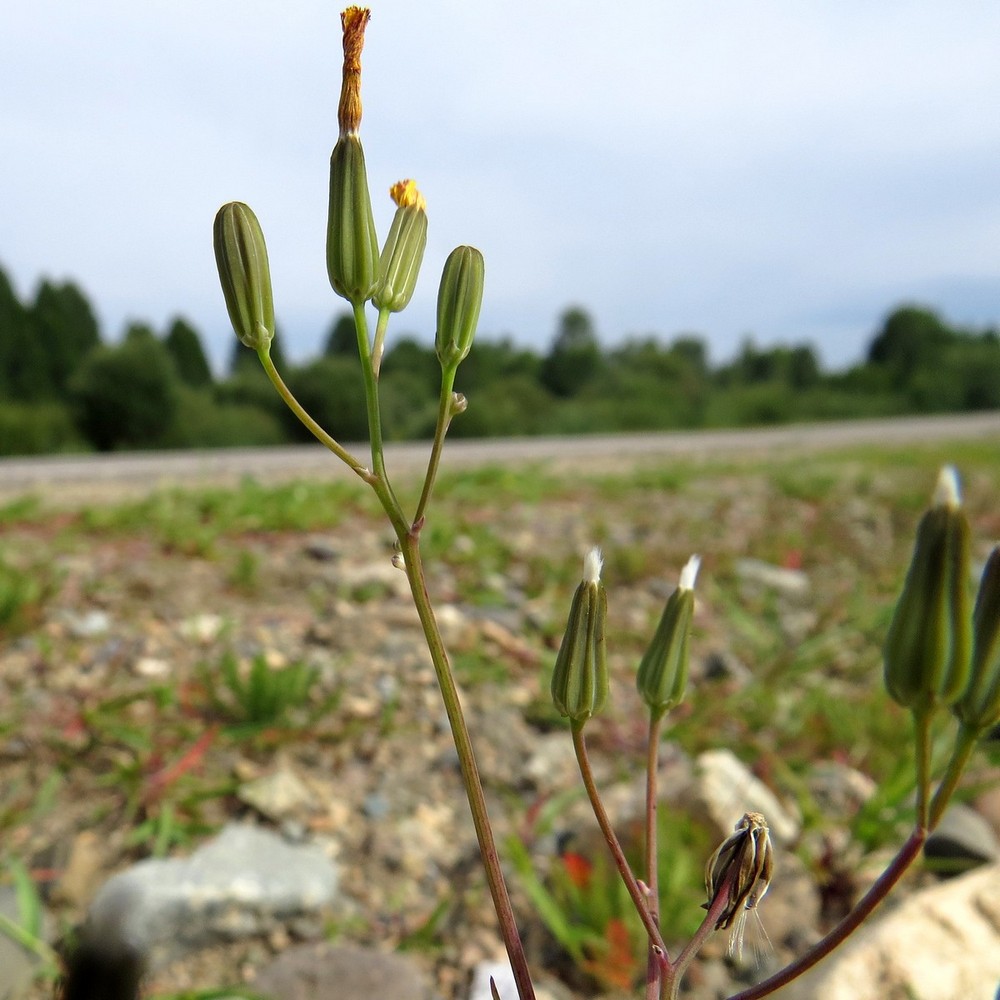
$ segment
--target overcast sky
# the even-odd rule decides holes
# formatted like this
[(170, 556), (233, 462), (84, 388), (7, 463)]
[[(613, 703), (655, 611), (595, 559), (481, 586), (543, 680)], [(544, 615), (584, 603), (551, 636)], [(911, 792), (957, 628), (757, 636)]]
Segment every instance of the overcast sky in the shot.
[[(747, 334), (761, 343), (812, 342), (832, 368), (858, 360), (885, 312), (902, 301), (926, 302), (954, 323), (1000, 324), (1000, 4), (993, 0), (655, 0), (517, 3), (510, 0), (374, 0), (363, 62), (364, 140), (379, 231), (384, 235), (393, 211), (386, 190), (397, 178), (415, 177), (429, 202), (430, 237), (418, 294), (389, 330), (432, 337), (439, 268), (451, 246), (469, 242), (485, 252), (488, 279), (479, 335), (509, 335), (544, 351), (562, 310), (575, 303), (588, 309), (605, 344), (632, 334), (700, 333), (717, 361), (730, 356)], [(211, 250), (211, 222), (221, 202), (243, 199), (256, 210), (268, 239), (277, 314), (293, 358), (316, 353), (341, 302), (330, 291), (323, 262), (328, 158), (335, 137), (340, 74), (339, 4), (242, 0), (87, 0), (21, 0), (6, 5), (0, 41), (0, 263), (24, 298), (43, 276), (76, 280), (93, 301), (106, 339), (117, 339), (128, 320), (148, 321), (160, 330), (178, 313), (200, 329), (215, 361), (228, 356), (231, 336)]]

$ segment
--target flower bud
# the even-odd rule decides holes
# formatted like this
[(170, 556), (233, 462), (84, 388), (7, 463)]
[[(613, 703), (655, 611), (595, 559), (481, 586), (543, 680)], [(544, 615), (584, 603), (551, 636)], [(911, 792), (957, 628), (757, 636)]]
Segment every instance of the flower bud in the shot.
[(653, 638), (642, 659), (637, 673), (637, 689), (655, 718), (679, 704), (683, 698), (686, 686), (689, 662), (689, 637), (694, 605), (693, 589), (700, 563), (699, 557), (694, 554), (682, 570), (678, 588), (669, 596)]
[(768, 890), (773, 874), (773, 849), (770, 842), (768, 825), (763, 815), (756, 812), (745, 813), (733, 832), (715, 851), (706, 866), (705, 879), (708, 902), (702, 907), (709, 910), (720, 891), (727, 885), (727, 903), (716, 923), (716, 930), (732, 927), (728, 951), (741, 959), (744, 927), (748, 911), (755, 909)]
[(960, 503), (956, 473), (952, 467), (945, 467), (940, 474), (933, 504), (920, 521), (910, 567), (886, 638), (884, 650), (884, 675), (889, 694), (902, 706), (923, 711), (955, 702), (965, 690), (969, 673), (969, 649), (971, 642), (968, 588), (970, 557), (969, 525)]
[(584, 577), (574, 595), (566, 628), (557, 657), (551, 684), (551, 694), (556, 708), (575, 723), (583, 723), (604, 706), (608, 691), (605, 631), (607, 608), (606, 590), (599, 580), (602, 563), (599, 551), (593, 548), (585, 558)]
[(361, 88), (361, 54), (370, 13), (367, 8), (352, 6), (342, 11), (343, 47), (343, 69), (341, 94), (338, 109), (339, 137), (331, 156), (327, 240), (327, 266), (329, 279), (334, 290), (354, 305), (359, 305), (370, 299), (377, 278), (379, 254), (363, 150), (358, 132), (362, 115)]
[(985, 730), (1000, 722), (1000, 547), (993, 549), (984, 569), (973, 614), (973, 646), (969, 684), (953, 710), (962, 723), (974, 730)]
[(438, 296), (437, 313), (436, 352), (442, 367), (447, 370), (455, 367), (469, 354), (477, 326), (483, 296), (485, 266), (482, 254), (476, 248), (461, 246), (452, 251), (445, 263)]
[(256, 216), (246, 204), (231, 202), (223, 206), (216, 215), (213, 230), (216, 261), (228, 312), (235, 332), (244, 345), (258, 351), (268, 349), (275, 332), (274, 310), (267, 252), (262, 230)]
[(390, 195), (398, 206), (379, 260), (377, 284), (372, 298), (377, 309), (398, 312), (405, 308), (412, 296), (422, 261), (427, 238), (426, 202), (411, 179), (399, 182), (391, 188)]
[(334, 291), (356, 306), (371, 298), (378, 275), (379, 262), (378, 243), (368, 185), (363, 148), (359, 136), (352, 133), (338, 139), (331, 156), (327, 245), (327, 267), (329, 279)]

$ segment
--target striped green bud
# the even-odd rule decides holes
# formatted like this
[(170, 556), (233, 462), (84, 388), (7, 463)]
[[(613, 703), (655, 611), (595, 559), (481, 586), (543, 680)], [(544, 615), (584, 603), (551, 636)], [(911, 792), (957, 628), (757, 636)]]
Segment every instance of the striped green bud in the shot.
[(993, 550), (986, 564), (980, 584), (973, 615), (973, 647), (970, 678), (967, 688), (952, 710), (962, 723), (974, 730), (985, 730), (1000, 722), (1000, 547)]
[(437, 313), (436, 352), (442, 367), (447, 370), (456, 367), (469, 353), (476, 330), (483, 296), (485, 268), (483, 256), (476, 248), (461, 246), (452, 251), (445, 263), (438, 296)]
[(953, 468), (945, 466), (940, 475), (933, 505), (920, 520), (911, 564), (884, 645), (884, 675), (888, 692), (900, 705), (920, 711), (930, 710), (941, 704), (953, 704), (967, 688), (971, 639), (968, 586), (970, 563), (970, 534), (968, 522), (960, 504), (957, 476)]
[(637, 689), (655, 718), (679, 704), (683, 698), (687, 681), (689, 662), (689, 639), (694, 606), (694, 584), (700, 564), (699, 556), (693, 555), (680, 573), (679, 587), (668, 598), (654, 636), (641, 661), (637, 675)]
[(372, 299), (378, 309), (399, 312), (409, 303), (415, 287), (427, 240), (427, 226), (426, 203), (412, 180), (403, 180), (392, 186), (390, 195), (398, 206), (379, 260), (377, 284)]
[(368, 185), (364, 154), (359, 135), (352, 133), (339, 138), (331, 155), (327, 239), (327, 267), (330, 283), (336, 293), (355, 305), (361, 305), (370, 298), (376, 286), (379, 266), (378, 242)]
[(607, 612), (607, 594), (600, 581), (601, 559), (599, 551), (594, 548), (585, 558), (584, 577), (574, 595), (567, 624), (557, 657), (551, 684), (551, 693), (556, 709), (575, 723), (583, 723), (603, 707), (608, 693), (605, 628)]
[(267, 252), (262, 229), (253, 211), (244, 203), (232, 202), (223, 206), (216, 215), (213, 230), (215, 257), (228, 312), (235, 332), (244, 345), (258, 351), (268, 349), (275, 332), (274, 310)]

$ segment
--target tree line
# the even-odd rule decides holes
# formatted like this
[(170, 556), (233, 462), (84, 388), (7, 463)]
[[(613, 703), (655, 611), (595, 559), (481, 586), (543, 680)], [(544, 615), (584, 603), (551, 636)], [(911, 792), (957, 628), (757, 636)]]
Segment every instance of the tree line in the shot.
[[(695, 335), (629, 337), (613, 348), (603, 348), (588, 312), (576, 306), (563, 311), (544, 355), (507, 338), (480, 338), (460, 369), (455, 388), (467, 395), (470, 408), (453, 423), (450, 434), (464, 437), (585, 433), (756, 425), (798, 421), (1000, 409), (1000, 336), (997, 329), (964, 329), (949, 324), (931, 308), (904, 304), (891, 311), (874, 334), (863, 359), (845, 371), (825, 372), (811, 345), (761, 347), (748, 337), (732, 360), (712, 367), (704, 340)], [(21, 301), (0, 268), (0, 455), (65, 451), (270, 445), (311, 439), (274, 392), (254, 355), (234, 338), (230, 364), (222, 377), (211, 372), (198, 330), (178, 316), (160, 333), (143, 323), (131, 323), (116, 344), (104, 341), (88, 297), (72, 282), (41, 281), (31, 301)], [(319, 355), (299, 365), (286, 363), (279, 331), (271, 355), (296, 397), (338, 439), (355, 442), (368, 436), (353, 320), (346, 312), (333, 318)], [(397, 440), (430, 436), (435, 421), (440, 372), (432, 345), (405, 336), (390, 343), (382, 363), (381, 384), (385, 437)]]

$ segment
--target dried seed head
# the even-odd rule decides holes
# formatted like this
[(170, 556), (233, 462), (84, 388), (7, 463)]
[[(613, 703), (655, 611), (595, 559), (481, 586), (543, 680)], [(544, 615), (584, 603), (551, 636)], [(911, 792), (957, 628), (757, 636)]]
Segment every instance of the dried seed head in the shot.
[(342, 12), (341, 19), (343, 34), (343, 68), (342, 87), (338, 111), (338, 121), (341, 137), (358, 132), (362, 116), (361, 89), (361, 54), (364, 42), (364, 33), (371, 16), (369, 9), (352, 5)]
[(716, 923), (716, 930), (732, 928), (729, 946), (730, 953), (742, 958), (743, 934), (747, 912), (756, 908), (768, 890), (773, 875), (773, 850), (766, 821), (761, 813), (751, 812), (745, 814), (737, 824), (734, 831), (716, 850), (706, 865), (705, 880), (708, 900), (703, 908), (710, 909), (720, 893), (725, 893), (726, 904)]

